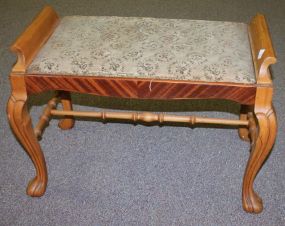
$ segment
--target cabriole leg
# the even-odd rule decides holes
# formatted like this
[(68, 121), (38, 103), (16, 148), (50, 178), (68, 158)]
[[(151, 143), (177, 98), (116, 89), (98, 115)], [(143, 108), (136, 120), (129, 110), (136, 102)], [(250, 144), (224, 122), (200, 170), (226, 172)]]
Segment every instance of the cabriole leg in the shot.
[[(263, 209), (262, 199), (258, 195), (253, 188), (254, 180), (256, 176), (262, 165), (268, 156), (270, 152), (275, 141), (277, 126), (276, 115), (273, 107), (271, 103), (272, 92), (272, 88), (259, 88), (265, 93), (262, 93), (259, 104), (257, 101), (254, 111), (257, 120), (258, 130), (257, 138), (252, 140), (252, 144), (250, 156), (247, 165), (244, 177), (243, 184), (242, 201), (243, 199), (243, 207), (245, 211), (253, 213), (260, 213)], [(270, 103), (267, 102), (270, 101)]]
[(30, 116), (28, 111), (27, 104), (27, 95), (25, 89), (25, 85), (23, 76), (11, 76), (12, 92), (11, 96), (8, 101), (7, 110), (8, 118), (12, 129), (14, 133), (30, 157), (34, 165), (36, 170), (36, 174), (35, 178), (30, 181), (27, 188), (27, 194), (31, 196), (42, 196), (46, 189), (48, 179), (46, 165), (43, 153), (35, 135), (33, 130)]

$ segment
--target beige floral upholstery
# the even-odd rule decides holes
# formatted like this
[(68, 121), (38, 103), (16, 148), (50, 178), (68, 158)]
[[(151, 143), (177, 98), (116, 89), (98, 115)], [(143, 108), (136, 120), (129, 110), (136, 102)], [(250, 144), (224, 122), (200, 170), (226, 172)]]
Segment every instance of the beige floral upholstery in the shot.
[(34, 74), (54, 74), (100, 76), (145, 78), (158, 79), (183, 80), (215, 82), (255, 83), (255, 78), (246, 24), (229, 22), (175, 19), (167, 19), (124, 17), (106, 17), (70, 16), (63, 18), (51, 37), (28, 68), (27, 72)]

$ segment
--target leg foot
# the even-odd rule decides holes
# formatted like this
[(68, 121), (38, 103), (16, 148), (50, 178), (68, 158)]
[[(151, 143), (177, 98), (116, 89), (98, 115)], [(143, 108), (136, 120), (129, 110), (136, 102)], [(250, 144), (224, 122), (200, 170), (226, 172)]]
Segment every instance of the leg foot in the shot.
[(268, 156), (275, 141), (277, 124), (276, 120), (276, 116), (273, 108), (264, 108), (262, 109), (255, 110), (255, 114), (257, 119), (259, 129), (258, 132), (257, 138), (252, 140), (252, 144), (250, 157), (248, 161), (244, 177), (243, 184), (243, 190), (242, 195), (243, 207), (245, 211), (252, 213), (260, 213), (263, 209), (262, 199), (260, 198), (254, 190), (253, 187), (254, 180), (256, 176), (262, 165)]
[(26, 193), (30, 196), (35, 197), (39, 197), (43, 195), (45, 193), (46, 187), (47, 184), (45, 183), (46, 182), (37, 177), (36, 177), (30, 181), (27, 187)]
[[(65, 91), (60, 91), (59, 94), (61, 105), (62, 103), (63, 110), (68, 110), (68, 111), (72, 110), (72, 103), (70, 93)], [(58, 125), (61, 129), (66, 130), (73, 128), (75, 121), (74, 117), (72, 116), (65, 116), (64, 118), (60, 120)]]

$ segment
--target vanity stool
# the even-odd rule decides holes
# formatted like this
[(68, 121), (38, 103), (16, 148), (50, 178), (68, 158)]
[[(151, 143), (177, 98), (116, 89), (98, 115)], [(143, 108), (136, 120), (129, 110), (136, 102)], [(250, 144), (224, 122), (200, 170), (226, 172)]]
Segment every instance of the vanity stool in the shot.
[[(265, 17), (260, 14), (256, 15), (249, 24), (229, 22), (196, 20), (126, 17), (84, 16), (67, 16), (60, 19), (56, 13), (50, 6), (46, 6), (10, 48), (19, 57), (10, 74), (11, 92), (7, 107), (8, 117), (12, 130), (29, 155), (36, 169), (36, 175), (27, 186), (27, 194), (31, 196), (43, 196), (47, 185), (47, 170), (44, 156), (38, 141), (52, 116), (62, 116), (58, 126), (62, 129), (71, 129), (74, 124), (74, 116), (151, 122), (173, 122), (195, 124), (219, 124), (237, 126), (241, 139), (251, 143), (251, 151), (243, 179), (242, 196), (243, 207), (246, 212), (259, 213), (263, 208), (262, 200), (253, 189), (254, 180), (260, 168), (270, 152), (275, 140), (277, 129), (276, 115), (272, 104), (273, 86), (269, 66), (275, 63), (276, 59)], [(224, 99), (236, 102), (241, 105), (240, 119), (209, 118), (194, 116), (182, 116), (170, 114), (145, 112), (85, 112), (72, 110), (70, 92), (84, 93), (102, 96), (125, 98), (166, 100), (193, 99)], [(54, 89), (55, 95), (48, 103), (38, 123), (33, 127), (27, 106), (28, 97)], [(57, 110), (57, 104), (62, 104), (62, 110)]]

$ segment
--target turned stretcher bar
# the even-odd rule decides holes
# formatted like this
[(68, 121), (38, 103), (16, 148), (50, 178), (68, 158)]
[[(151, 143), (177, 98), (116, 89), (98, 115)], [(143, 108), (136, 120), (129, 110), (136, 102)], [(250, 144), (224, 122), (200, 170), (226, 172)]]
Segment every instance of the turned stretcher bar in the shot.
[(209, 124), (234, 125), (248, 126), (248, 120), (238, 120), (218, 118), (211, 118), (192, 116), (184, 116), (167, 114), (163, 113), (139, 112), (110, 112), (100, 111), (96, 112), (96, 111), (91, 112), (81, 111), (69, 111), (55, 110), (51, 110), (51, 115), (64, 116), (70, 116), (91, 117), (105, 119), (118, 119), (131, 120), (135, 122), (138, 121), (151, 122), (155, 122), (157, 121), (161, 123), (166, 122), (191, 123), (191, 125), (204, 123)]
[(175, 115), (163, 113), (141, 112), (119, 112), (97, 111), (78, 111), (56, 110), (56, 106), (60, 98), (56, 96), (49, 101), (47, 105), (39, 119), (39, 121), (34, 130), (35, 133), (38, 138), (41, 138), (44, 129), (49, 123), (51, 116), (68, 116), (87, 117), (103, 119), (103, 120), (110, 119), (114, 119), (131, 120), (135, 122), (139, 121), (148, 122), (158, 122), (160, 123), (167, 122), (188, 123), (192, 125), (197, 124), (214, 124), (234, 126), (249, 126), (249, 120), (237, 120), (233, 119), (213, 118), (201, 117), (190, 115), (191, 116)]

